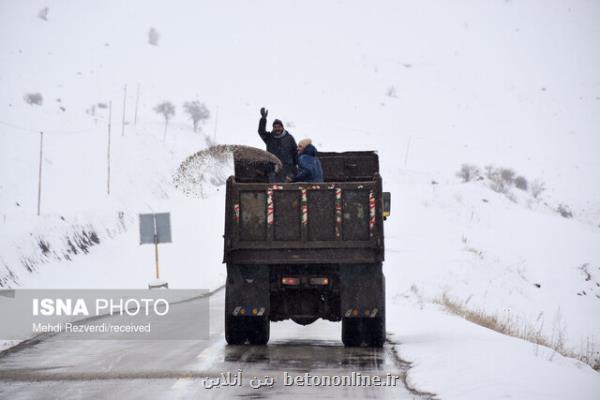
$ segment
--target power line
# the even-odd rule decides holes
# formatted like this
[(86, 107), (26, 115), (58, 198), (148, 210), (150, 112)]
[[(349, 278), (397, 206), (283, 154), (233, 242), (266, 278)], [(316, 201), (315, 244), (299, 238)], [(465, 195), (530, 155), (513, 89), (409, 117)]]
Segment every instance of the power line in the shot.
[[(0, 124), (19, 130), (34, 134), (39, 134), (40, 130), (33, 129), (27, 128), (10, 123), (4, 121), (0, 121)], [(44, 130), (44, 134), (79, 134), (88, 133), (94, 131), (93, 129), (86, 129), (88, 130), (66, 131), (48, 131)]]
[(34, 133), (38, 133), (40, 131), (36, 131), (29, 129), (17, 126), (6, 122), (0, 121), (0, 124), (10, 127), (14, 129), (22, 130), (28, 132)]

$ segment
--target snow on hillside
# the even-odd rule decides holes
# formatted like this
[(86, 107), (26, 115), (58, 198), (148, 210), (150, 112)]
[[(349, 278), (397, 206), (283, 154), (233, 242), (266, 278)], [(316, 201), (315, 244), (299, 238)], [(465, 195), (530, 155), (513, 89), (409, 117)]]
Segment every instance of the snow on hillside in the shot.
[[(442, 1), (322, 2), (216, 2), (107, 1), (92, 3), (21, 1), (0, 1), (0, 283), (4, 287), (144, 287), (153, 277), (153, 249), (138, 244), (137, 213), (171, 211), (174, 243), (161, 246), (162, 275), (172, 287), (216, 287), (223, 283), (224, 269), (221, 263), (223, 210), (222, 163), (211, 170), (218, 180), (205, 182), (205, 196), (186, 196), (174, 187), (173, 176), (182, 161), (211, 142), (263, 146), (255, 132), (261, 105), (270, 108), (269, 117), (281, 118), (296, 138), (311, 137), (320, 151), (377, 150), (386, 189), (392, 192), (392, 216), (386, 221), (386, 271), (389, 309), (391, 333), (400, 343), (400, 352), (417, 366), (408, 374), (413, 385), (448, 399), (470, 397), (452, 388), (428, 358), (439, 340), (427, 337), (427, 329), (457, 330), (457, 341), (467, 345), (472, 324), (436, 312), (419, 312), (447, 298), (467, 311), (480, 311), (574, 351), (600, 352), (600, 163), (598, 158), (600, 115), (600, 5), (590, 1), (554, 2), (532, 1), (457, 2), (451, 6)], [(572, 395), (597, 393), (598, 374), (572, 360), (563, 362), (549, 350), (535, 351), (515, 338), (505, 350), (517, 352), (514, 372), (539, 383), (544, 377), (522, 374), (528, 367), (546, 365), (565, 376)], [(465, 183), (455, 175), (464, 163), (513, 169), (529, 181), (542, 181), (546, 188), (538, 199), (512, 186), (507, 195), (492, 190), (487, 179)], [(190, 99), (205, 102), (213, 115), (197, 134), (181, 107)], [(463, 375), (484, 379), (496, 370), (482, 370), (480, 357), (456, 360)], [(485, 384), (473, 397), (529, 396), (507, 381), (503, 390)], [(111, 195), (107, 195), (107, 109), (102, 106), (112, 101)], [(41, 216), (37, 216), (39, 132), (44, 131), (43, 182)], [(163, 143), (164, 120), (152, 108), (166, 99), (177, 107)], [(23, 97), (34, 92), (43, 95), (42, 105), (27, 104)], [(127, 85), (126, 125), (122, 136), (123, 86)], [(489, 348), (504, 340), (502, 336), (483, 334)], [(159, 34), (157, 45), (147, 43), (151, 27)], [(574, 217), (564, 219), (556, 209), (566, 205)], [(550, 390), (541, 394), (560, 399), (563, 392)], [(137, 120), (134, 113), (138, 84), (140, 92)], [(46, 6), (45, 20), (37, 15)]]

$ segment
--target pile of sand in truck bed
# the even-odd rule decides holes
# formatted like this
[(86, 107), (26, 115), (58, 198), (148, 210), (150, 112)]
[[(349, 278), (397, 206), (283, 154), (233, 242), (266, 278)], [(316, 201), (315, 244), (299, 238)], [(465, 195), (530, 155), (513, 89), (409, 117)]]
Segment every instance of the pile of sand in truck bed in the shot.
[(234, 174), (234, 162), (237, 163), (241, 162), (250, 164), (271, 163), (275, 165), (277, 169), (281, 168), (281, 162), (277, 157), (270, 153), (260, 149), (248, 146), (238, 145), (216, 145), (200, 151), (190, 156), (185, 160), (181, 164), (173, 178), (175, 186), (185, 194), (191, 196), (204, 198), (212, 191), (219, 187), (224, 185), (228, 177)]

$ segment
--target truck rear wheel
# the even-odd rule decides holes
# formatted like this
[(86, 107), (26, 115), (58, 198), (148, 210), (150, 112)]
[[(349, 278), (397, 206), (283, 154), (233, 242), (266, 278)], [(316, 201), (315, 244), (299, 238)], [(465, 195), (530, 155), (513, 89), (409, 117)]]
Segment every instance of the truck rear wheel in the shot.
[(265, 345), (268, 343), (270, 335), (270, 320), (266, 317), (252, 317), (252, 319), (248, 321), (248, 329), (247, 333), (250, 344), (257, 345)]
[(383, 347), (386, 338), (385, 325), (385, 318), (373, 318), (371, 319), (365, 319), (363, 323), (366, 345), (372, 347)]
[(247, 336), (246, 326), (245, 321), (241, 318), (236, 317), (226, 314), (225, 319), (225, 337), (228, 344), (233, 345), (240, 345), (245, 343)]
[(355, 347), (360, 346), (363, 340), (362, 329), (362, 322), (360, 318), (342, 318), (342, 341), (346, 347)]
[(232, 291), (228, 282), (227, 281), (225, 295), (225, 337), (228, 344), (233, 345), (237, 345), (244, 344), (247, 338), (245, 322), (242, 318), (231, 315), (231, 306), (230, 304)]
[(365, 326), (364, 333), (365, 331), (367, 345), (373, 347), (383, 347), (386, 339), (385, 307), (385, 277), (383, 277), (382, 290), (382, 300), (380, 305), (382, 310), (379, 317), (365, 319)]
[(385, 327), (385, 318), (344, 318), (342, 321), (342, 341), (346, 347), (355, 347), (360, 346), (363, 342), (370, 347), (383, 347), (386, 338)]

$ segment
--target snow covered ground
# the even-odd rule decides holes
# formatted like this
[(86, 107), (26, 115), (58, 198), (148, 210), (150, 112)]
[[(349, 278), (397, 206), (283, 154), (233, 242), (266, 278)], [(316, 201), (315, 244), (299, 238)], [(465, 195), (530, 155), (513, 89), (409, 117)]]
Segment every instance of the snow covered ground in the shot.
[(598, 374), (586, 365), (572, 359), (563, 357), (546, 347), (538, 346), (526, 341), (503, 335), (474, 324), (467, 323), (459, 317), (448, 315), (435, 306), (404, 301), (395, 303), (393, 315), (388, 314), (394, 332), (393, 339), (400, 343), (399, 349), (401, 356), (412, 361), (407, 380), (408, 384), (422, 391), (437, 393), (442, 399), (504, 399), (508, 398), (529, 399), (566, 399), (571, 398), (596, 399), (600, 390)]
[[(212, 169), (216, 185), (206, 183), (204, 197), (184, 195), (173, 186), (173, 177), (183, 159), (207, 146), (207, 136), (218, 142), (263, 146), (256, 132), (260, 106), (269, 106), (270, 116), (282, 119), (295, 138), (312, 137), (320, 151), (379, 150), (385, 189), (392, 192), (392, 215), (386, 223), (386, 265), (389, 329), (404, 358), (414, 363), (408, 379), (415, 388), (435, 393), (441, 398), (593, 398), (599, 392), (600, 376), (589, 367), (543, 347), (492, 332), (444, 312), (434, 303), (448, 299), (465, 310), (481, 312), (575, 352), (600, 356), (600, 165), (596, 150), (600, 147), (600, 4), (593, 2), (502, 1), (422, 2), (410, 1), (288, 2), (146, 1), (85, 3), (0, 0), (0, 284), (4, 287), (51, 288), (142, 288), (153, 278), (153, 248), (139, 245), (137, 213), (171, 211), (174, 243), (160, 246), (162, 276), (173, 287), (215, 288), (223, 283), (222, 249), (223, 187), (218, 184), (227, 171)], [(530, 182), (542, 181), (547, 189), (537, 198), (510, 185), (504, 193), (494, 191), (488, 178), (465, 183), (456, 175), (463, 163), (510, 168)], [(181, 109), (183, 102), (197, 99), (207, 104), (213, 115), (197, 134)], [(107, 194), (107, 110), (98, 105), (112, 101), (111, 194)], [(163, 120), (152, 108), (167, 99), (177, 107), (163, 143)], [(41, 215), (37, 216), (39, 132), (44, 131), (43, 177)], [(42, 93), (42, 105), (29, 105), (23, 100), (27, 93)], [(124, 84), (128, 87), (124, 135), (121, 130)], [(160, 35), (157, 46), (148, 44), (148, 31), (153, 27)], [(574, 214), (566, 219), (556, 211), (561, 204)], [(140, 91), (137, 119), (134, 115), (138, 83)]]

